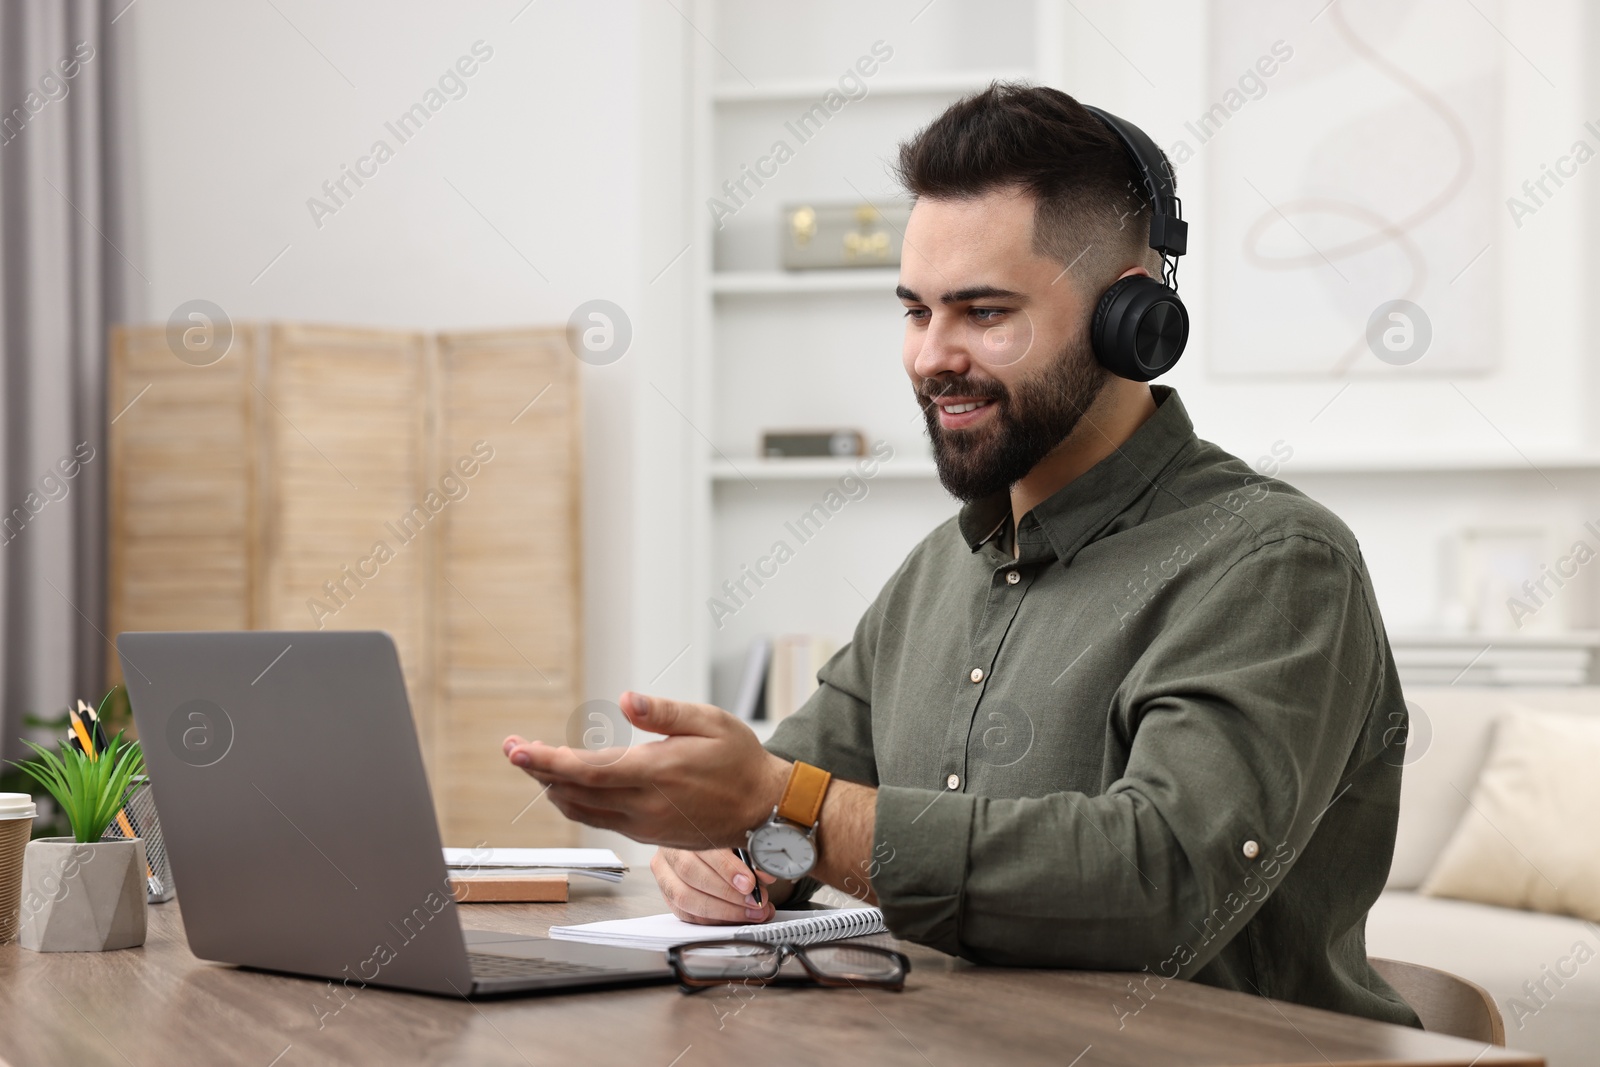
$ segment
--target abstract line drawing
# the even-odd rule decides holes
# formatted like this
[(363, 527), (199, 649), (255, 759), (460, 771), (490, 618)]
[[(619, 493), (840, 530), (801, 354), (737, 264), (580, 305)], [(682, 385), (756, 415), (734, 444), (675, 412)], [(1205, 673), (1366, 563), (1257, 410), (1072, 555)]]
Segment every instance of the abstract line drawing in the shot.
[[(1450, 0), (1368, 0), (1262, 5), (1245, 0), (1213, 0), (1207, 112), (1185, 127), (1200, 144), (1188, 155), (1206, 158), (1214, 314), (1208, 316), (1210, 370), (1220, 375), (1327, 378), (1363, 374), (1470, 374), (1491, 371), (1498, 361), (1500, 259), (1495, 226), (1503, 215), (1493, 166), (1502, 142), (1504, 44), (1482, 19), (1467, 20)], [(1382, 305), (1398, 299), (1417, 304), (1431, 321), (1432, 342), (1425, 357), (1401, 370), (1373, 356), (1367, 337), (1368, 318)], [(1239, 80), (1278, 41), (1273, 77)], [(1487, 19), (1499, 15), (1493, 5), (1483, 4)]]

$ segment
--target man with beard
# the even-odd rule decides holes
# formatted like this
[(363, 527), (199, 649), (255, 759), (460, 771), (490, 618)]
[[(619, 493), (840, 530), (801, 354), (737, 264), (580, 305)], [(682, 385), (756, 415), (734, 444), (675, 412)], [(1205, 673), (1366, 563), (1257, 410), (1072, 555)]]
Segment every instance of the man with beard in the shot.
[[(1367, 964), (1363, 923), (1386, 878), (1394, 844), (1406, 711), (1369, 578), (1351, 532), (1327, 510), (1198, 437), (1174, 391), (1112, 374), (1096, 357), (1090, 318), (1108, 286), (1160, 269), (1148, 205), (1128, 193), (1140, 180), (1120, 139), (1080, 103), (1053, 89), (998, 85), (957, 103), (900, 149), (900, 175), (914, 198), (897, 291), (906, 311), (903, 363), (927, 423), (942, 484), (966, 504), (913, 550), (859, 622), (852, 641), (819, 670), (820, 689), (761, 746), (749, 728), (721, 709), (625, 692), (621, 707), (638, 728), (668, 737), (603, 759), (514, 737), (504, 747), (568, 816), (663, 846), (651, 866), (676, 915), (704, 924), (757, 922), (826, 884), (878, 904), (892, 933), (981, 963), (1138, 971), (1147, 996), (1177, 977), (1414, 1026), (1417, 1016)], [(753, 866), (729, 850), (749, 844)]]

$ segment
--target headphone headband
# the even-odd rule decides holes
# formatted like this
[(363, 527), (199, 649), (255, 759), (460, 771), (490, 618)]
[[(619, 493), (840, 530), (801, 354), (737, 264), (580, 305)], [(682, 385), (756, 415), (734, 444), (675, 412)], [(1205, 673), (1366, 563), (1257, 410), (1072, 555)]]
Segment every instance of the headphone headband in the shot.
[(1091, 344), (1099, 364), (1120, 377), (1141, 383), (1172, 369), (1186, 346), (1189, 330), (1188, 313), (1176, 291), (1176, 261), (1187, 249), (1187, 224), (1181, 217), (1181, 207), (1167, 160), (1151, 139), (1135, 125), (1095, 107), (1084, 106), (1118, 138), (1142, 180), (1151, 202), (1149, 247), (1163, 254), (1163, 278), (1159, 280), (1141, 273), (1130, 273), (1116, 280), (1102, 293), (1090, 321)]
[(1096, 107), (1082, 105), (1118, 138), (1139, 174), (1151, 201), (1152, 212), (1149, 246), (1163, 254), (1176, 257), (1185, 254), (1187, 242), (1187, 224), (1181, 217), (1181, 202), (1176, 195), (1168, 162), (1154, 142), (1137, 126)]

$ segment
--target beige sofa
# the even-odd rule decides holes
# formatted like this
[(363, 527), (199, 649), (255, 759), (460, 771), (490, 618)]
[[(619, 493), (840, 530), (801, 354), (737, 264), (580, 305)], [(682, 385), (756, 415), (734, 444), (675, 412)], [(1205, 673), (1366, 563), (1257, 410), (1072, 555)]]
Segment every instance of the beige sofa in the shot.
[[(1569, 918), (1421, 895), (1417, 891), (1469, 807), (1468, 801), (1489, 751), (1496, 715), (1513, 707), (1600, 715), (1600, 687), (1526, 688), (1452, 687), (1406, 687), (1413, 715), (1394, 860), (1386, 890), (1370, 914), (1367, 927), (1368, 954), (1426, 964), (1466, 977), (1489, 990), (1504, 1017), (1508, 1046), (1545, 1055), (1550, 1067), (1586, 1067), (1600, 1062), (1600, 925)], [(1600, 813), (1589, 813), (1577, 822), (1589, 832), (1573, 837), (1572, 848), (1600, 848)]]

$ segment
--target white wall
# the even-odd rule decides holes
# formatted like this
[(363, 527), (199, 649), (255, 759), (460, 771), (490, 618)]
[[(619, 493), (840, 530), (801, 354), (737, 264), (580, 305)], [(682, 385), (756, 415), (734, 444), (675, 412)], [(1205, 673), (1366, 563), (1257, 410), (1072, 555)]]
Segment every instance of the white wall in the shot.
[[(421, 1), (324, 4), (298, 0), (223, 5), (198, 0), (141, 0), (113, 28), (133, 38), (140, 240), (129, 256), (147, 280), (138, 319), (162, 322), (180, 302), (211, 299), (235, 319), (288, 319), (429, 330), (564, 323), (577, 303), (601, 296), (637, 313), (645, 265), (639, 236), (646, 163), (642, 155), (639, 17), (632, 3), (542, 0), (518, 14), (525, 0), (449, 5)], [(610, 367), (584, 367), (586, 659), (590, 696), (613, 696), (632, 681), (633, 427), (628, 416), (647, 339), (636, 336), (634, 350)], [(480, 40), (492, 53), (465, 82), (465, 95), (449, 101), (404, 145), (386, 128)], [(320, 227), (306, 204), (382, 138), (398, 148)]]

